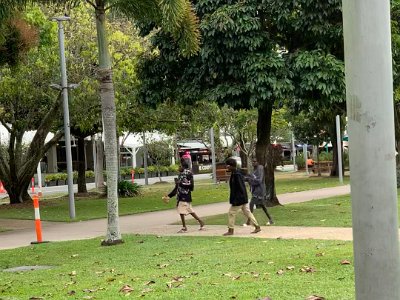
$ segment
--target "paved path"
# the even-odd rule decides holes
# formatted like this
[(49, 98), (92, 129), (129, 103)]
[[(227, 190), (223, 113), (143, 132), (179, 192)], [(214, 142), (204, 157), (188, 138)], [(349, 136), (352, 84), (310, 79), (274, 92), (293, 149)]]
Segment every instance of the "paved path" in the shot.
[[(235, 236), (242, 237), (276, 238), (293, 239), (308, 239), (312, 238), (319, 239), (352, 240), (352, 233), (351, 228), (303, 227), (263, 226), (261, 232), (255, 235), (250, 235), (251, 227), (243, 227), (237, 226), (235, 229)], [(132, 233), (166, 235), (179, 235), (175, 232), (181, 227), (177, 225), (165, 225), (180, 221), (179, 217), (174, 209), (159, 211), (120, 217), (120, 226), (122, 234)], [(43, 239), (47, 241), (60, 241), (85, 239), (99, 237), (99, 239), (104, 238), (106, 231), (106, 219), (93, 220), (70, 223), (56, 222), (42, 222)], [(34, 221), (20, 220), (12, 220), (0, 219), (0, 227), (14, 229), (10, 231), (0, 232), (0, 249), (10, 249), (29, 245), (31, 241), (35, 241), (36, 237), (34, 229)], [(331, 188), (283, 194), (279, 195), (279, 199), (282, 204), (296, 203), (335, 196), (349, 194), (350, 192), (350, 185), (346, 185)], [(229, 203), (214, 203), (216, 204), (203, 205), (194, 207), (199, 216), (209, 216), (218, 214), (227, 213), (229, 207)], [(215, 235), (219, 236), (226, 231), (226, 226), (206, 226), (206, 230), (202, 231), (197, 230), (197, 226), (188, 226), (188, 232), (182, 235), (214, 236)]]

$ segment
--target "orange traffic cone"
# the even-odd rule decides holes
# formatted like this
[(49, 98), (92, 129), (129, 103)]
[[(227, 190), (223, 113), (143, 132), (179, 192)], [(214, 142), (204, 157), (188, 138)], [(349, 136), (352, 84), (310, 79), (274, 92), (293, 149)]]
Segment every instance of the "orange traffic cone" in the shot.
[(5, 193), (6, 192), (4, 188), (3, 184), (0, 180), (0, 193)]
[(39, 205), (39, 198), (36, 194), (34, 195), (33, 196), (33, 200), (35, 215), (35, 228), (37, 237), (37, 241), (35, 242), (31, 242), (31, 244), (47, 243), (45, 242), (47, 241), (43, 241), (42, 238), (41, 222), (40, 218)]

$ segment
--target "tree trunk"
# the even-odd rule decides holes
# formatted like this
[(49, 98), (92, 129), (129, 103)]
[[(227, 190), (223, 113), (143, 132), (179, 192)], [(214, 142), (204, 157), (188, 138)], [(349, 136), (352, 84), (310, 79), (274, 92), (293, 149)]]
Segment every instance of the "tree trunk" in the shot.
[(103, 159), (104, 157), (104, 146), (101, 137), (96, 140), (96, 162), (95, 160), (96, 166), (96, 185), (95, 183), (97, 189), (103, 189), (104, 187), (103, 165), (104, 165)]
[(77, 179), (78, 187), (78, 194), (81, 193), (87, 193), (86, 180), (85, 173), (86, 169), (85, 167), (86, 163), (85, 156), (85, 142), (84, 137), (80, 136), (78, 136), (78, 181)]
[[(250, 161), (249, 161), (247, 153), (246, 153), (242, 150), (240, 150), (239, 154), (242, 162), (242, 168), (247, 168), (247, 171), (250, 172)], [(244, 149), (245, 149), (245, 145), (243, 144), (243, 140), (240, 140), (239, 143), (240, 149)]]
[(108, 48), (108, 39), (106, 29), (105, 5), (96, 7), (96, 25), (99, 53), (99, 68), (100, 94), (102, 111), (106, 161), (107, 181), (107, 208), (108, 218), (106, 239), (102, 243), (102, 245), (112, 245), (122, 243), (119, 223), (118, 206), (118, 156), (116, 130), (116, 114), (114, 88), (112, 79), (111, 60)]
[(276, 195), (275, 185), (274, 178), (274, 171), (275, 169), (273, 159), (272, 151), (272, 147), (270, 144), (271, 128), (272, 108), (273, 102), (265, 102), (263, 106), (258, 109), (257, 132), (256, 155), (257, 161), (264, 166), (266, 190), (267, 206), (273, 206), (280, 205), (279, 201)]
[(339, 164), (338, 157), (337, 136), (336, 133), (336, 123), (334, 119), (332, 127), (331, 125), (330, 127), (330, 131), (333, 155), (333, 161), (330, 176), (339, 176), (339, 171), (338, 162)]

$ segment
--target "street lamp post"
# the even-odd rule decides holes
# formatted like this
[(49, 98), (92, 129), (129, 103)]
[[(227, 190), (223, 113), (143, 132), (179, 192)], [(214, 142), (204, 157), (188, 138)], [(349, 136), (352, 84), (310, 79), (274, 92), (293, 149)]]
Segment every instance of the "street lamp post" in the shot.
[(74, 197), (73, 182), (72, 159), (71, 147), (70, 124), (69, 116), (68, 95), (68, 88), (66, 68), (65, 50), (64, 41), (64, 32), (63, 21), (70, 21), (70, 17), (65, 16), (51, 18), (58, 23), (58, 31), (59, 49), (60, 55), (61, 77), (61, 87), (63, 99), (64, 130), (65, 146), (66, 152), (68, 183), (69, 204), (69, 208), (70, 218), (73, 219), (75, 218), (75, 206)]

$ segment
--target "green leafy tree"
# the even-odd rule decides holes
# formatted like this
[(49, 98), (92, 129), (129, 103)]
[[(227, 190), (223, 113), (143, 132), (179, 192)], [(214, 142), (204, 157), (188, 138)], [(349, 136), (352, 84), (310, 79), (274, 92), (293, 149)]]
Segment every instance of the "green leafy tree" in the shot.
[(150, 141), (147, 145), (146, 143), (149, 158), (152, 163), (155, 167), (159, 178), (160, 183), (161, 181), (161, 173), (163, 169), (163, 167), (167, 167), (171, 165), (172, 149), (171, 142), (167, 140), (163, 140), (159, 141)]
[[(10, 203), (14, 204), (31, 200), (27, 190), (34, 173), (40, 160), (51, 146), (55, 144), (62, 136), (62, 131), (53, 129), (56, 119), (61, 117), (60, 112), (61, 97), (49, 88), (49, 84), (59, 77), (57, 70), (51, 67), (58, 63), (56, 48), (46, 47), (45, 48), (40, 40), (39, 46), (30, 50), (23, 56), (19, 56), (20, 64), (7, 64), (0, 68), (0, 121), (10, 134), (6, 145), (2, 146), (3, 152), (0, 158), (0, 177), (10, 197)], [(46, 22), (44, 15), (37, 9), (32, 8), (30, 13), (22, 17), (26, 18), (25, 22), (38, 28), (41, 38), (51, 39), (51, 28), (44, 28), (39, 25)], [(23, 137), (25, 133), (32, 130), (37, 130), (30, 144), (25, 144)], [(54, 131), (54, 136), (49, 142), (45, 140), (50, 131)]]
[(238, 2), (229, 0), (212, 2), (204, 0), (195, 1), (196, 11), (200, 19), (200, 27), (203, 38), (201, 51), (199, 55), (190, 59), (180, 58), (174, 55), (173, 45), (169, 37), (160, 33), (153, 38), (154, 45), (158, 47), (159, 52), (155, 52), (144, 61), (140, 70), (142, 85), (142, 97), (145, 102), (161, 102), (167, 99), (188, 103), (202, 99), (212, 100), (222, 106), (226, 104), (236, 109), (245, 109), (254, 108), (258, 110), (256, 154), (258, 161), (265, 166), (268, 191), (268, 200), (272, 203), (278, 203), (274, 185), (274, 167), (266, 160), (271, 134), (271, 118), (273, 110), (293, 89), (290, 79), (291, 75), (287, 67), (285, 57), (279, 53), (276, 40), (271, 39), (268, 33), (269, 25), (265, 17), (264, 6), (257, 1)]
[[(185, 0), (162, 1), (158, 0), (129, 1), (125, 0), (92, 0), (50, 1), (45, 2), (75, 6), (81, 3), (86, 3), (93, 8), (96, 19), (96, 30), (97, 34), (99, 62), (97, 72), (99, 81), (105, 148), (107, 176), (107, 195), (108, 201), (107, 205), (108, 217), (107, 235), (102, 245), (110, 245), (122, 242), (119, 228), (118, 209), (118, 190), (117, 186), (118, 176), (118, 158), (116, 126), (116, 118), (115, 97), (112, 70), (111, 58), (109, 50), (109, 37), (106, 24), (107, 23), (106, 14), (113, 11), (134, 19), (151, 21), (171, 35), (179, 46), (185, 56), (195, 53), (198, 49), (198, 43), (199, 35), (197, 29), (197, 21), (189, 1)], [(0, 0), (0, 23), (5, 17), (10, 15), (10, 11), (14, 11), (30, 1), (26, 0), (12, 1)]]

